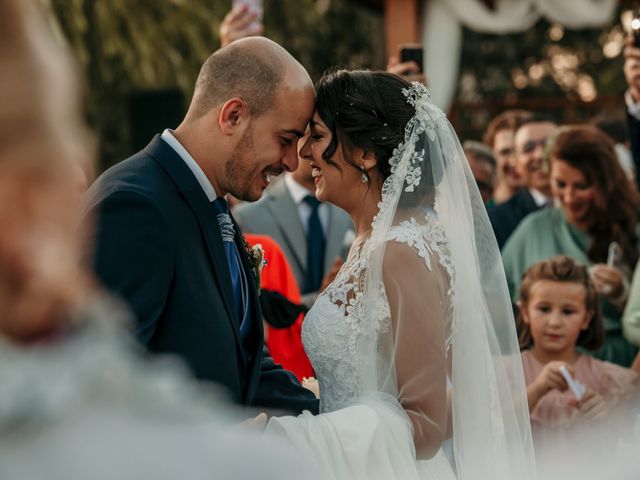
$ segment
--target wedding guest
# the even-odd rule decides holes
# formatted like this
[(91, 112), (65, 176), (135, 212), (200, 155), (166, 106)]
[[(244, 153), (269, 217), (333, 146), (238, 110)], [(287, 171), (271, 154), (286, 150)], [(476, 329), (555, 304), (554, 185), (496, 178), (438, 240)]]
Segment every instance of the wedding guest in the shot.
[(603, 112), (591, 119), (589, 123), (595, 126), (610, 137), (614, 144), (617, 158), (627, 178), (635, 184), (635, 166), (630, 148), (627, 130), (626, 117), (624, 112), (613, 111), (615, 112)]
[(515, 133), (523, 121), (532, 117), (533, 113), (528, 111), (511, 109), (503, 112), (490, 121), (483, 136), (483, 142), (492, 149), (497, 162), (497, 175), (493, 198), (495, 205), (501, 204), (507, 201), (523, 187), (523, 181), (516, 168), (516, 159), (514, 139)]
[(521, 126), (515, 132), (514, 140), (516, 159), (515, 168), (517, 173), (522, 180), (524, 187), (507, 201), (489, 210), (489, 218), (501, 250), (508, 239), (522, 220), (529, 214), (549, 205), (551, 194), (548, 173), (543, 167), (543, 163), (547, 139), (557, 128), (553, 122), (541, 116), (534, 116), (522, 122)]
[(470, 166), (473, 175), (483, 200), (488, 207), (492, 201), (493, 194), (496, 176), (496, 160), (491, 150), (484, 144), (480, 142), (470, 141), (463, 142), (463, 149)]
[[(593, 442), (599, 440), (602, 448), (609, 448), (611, 439), (616, 443), (629, 434), (630, 401), (633, 393), (637, 392), (639, 377), (636, 372), (582, 353), (579, 348), (593, 350), (602, 345), (605, 333), (598, 303), (598, 293), (586, 267), (565, 256), (557, 256), (533, 265), (524, 273), (519, 299), (520, 314), (518, 323), (525, 379), (537, 460), (545, 460), (550, 454), (556, 463), (554, 469), (571, 464), (580, 457), (583, 447), (593, 451)], [(575, 387), (568, 384), (562, 369), (574, 379), (584, 391), (576, 392)]]
[(307, 308), (302, 305), (299, 287), (283, 251), (273, 239), (265, 235), (245, 234), (248, 243), (254, 247), (260, 245), (263, 252), (265, 262), (260, 275), (260, 301), (262, 313), (265, 320), (265, 343), (273, 360), (287, 370), (295, 374), (300, 382), (305, 378), (314, 376), (313, 370), (304, 349), (301, 338), (302, 324)]
[(83, 238), (75, 228), (80, 214), (74, 172), (80, 161), (92, 163), (78, 106), (78, 86), (68, 55), (49, 31), (34, 2), (6, 0), (0, 3), (0, 138), (0, 220), (0, 380), (0, 478), (40, 480), (173, 479), (299, 478), (314, 474), (314, 469), (286, 452), (275, 440), (266, 442), (246, 428), (228, 428), (238, 417), (215, 392), (206, 392), (186, 376), (183, 368), (166, 360), (152, 364), (141, 358), (121, 327), (129, 316), (118, 303), (109, 299), (78, 260)]
[(640, 186), (640, 49), (634, 45), (633, 36), (629, 35), (626, 40), (626, 46), (624, 50), (624, 57), (625, 59), (623, 68), (624, 74), (628, 87), (624, 96), (627, 109), (627, 122), (629, 133), (630, 146), (635, 167), (637, 185)]
[[(566, 255), (583, 264), (590, 266), (603, 315), (606, 337), (604, 344), (595, 354), (598, 358), (629, 367), (636, 354), (636, 349), (622, 337), (621, 316), (627, 297), (629, 276), (638, 259), (638, 195), (627, 180), (616, 158), (612, 141), (594, 126), (572, 126), (563, 128), (553, 143), (549, 156), (552, 189), (558, 207), (541, 210), (532, 214), (521, 223), (503, 249), (503, 260), (512, 297), (517, 299), (522, 275), (530, 265), (556, 255)], [(620, 254), (614, 255), (616, 247), (611, 246), (614, 241), (619, 246)]]

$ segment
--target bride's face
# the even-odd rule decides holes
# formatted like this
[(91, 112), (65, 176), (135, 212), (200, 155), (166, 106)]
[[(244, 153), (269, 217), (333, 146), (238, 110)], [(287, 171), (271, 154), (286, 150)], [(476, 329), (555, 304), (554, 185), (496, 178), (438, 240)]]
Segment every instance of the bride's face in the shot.
[(327, 201), (349, 211), (362, 199), (361, 189), (365, 186), (362, 181), (362, 174), (344, 158), (342, 147), (339, 143), (335, 152), (330, 158), (330, 163), (323, 158), (323, 154), (331, 142), (332, 133), (316, 112), (310, 124), (310, 134), (300, 150), (301, 157), (310, 162), (316, 189), (316, 197), (321, 201)]

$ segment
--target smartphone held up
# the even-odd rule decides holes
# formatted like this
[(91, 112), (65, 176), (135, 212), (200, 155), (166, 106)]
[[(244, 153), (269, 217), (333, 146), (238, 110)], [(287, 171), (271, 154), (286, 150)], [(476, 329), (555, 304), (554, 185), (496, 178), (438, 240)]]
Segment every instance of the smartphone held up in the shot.
[(256, 16), (255, 20), (249, 25), (245, 28), (251, 29), (250, 28), (261, 26), (263, 21), (263, 0), (232, 0), (232, 6), (234, 9), (245, 6), (248, 8), (249, 12), (255, 12)]
[(631, 31), (633, 38), (633, 44), (635, 48), (640, 48), (640, 11), (637, 11), (634, 16), (631, 22)]
[(423, 47), (419, 44), (408, 44), (402, 46), (400, 50), (400, 62), (403, 63), (413, 61), (418, 66), (419, 72), (415, 73), (424, 73), (423, 58)]

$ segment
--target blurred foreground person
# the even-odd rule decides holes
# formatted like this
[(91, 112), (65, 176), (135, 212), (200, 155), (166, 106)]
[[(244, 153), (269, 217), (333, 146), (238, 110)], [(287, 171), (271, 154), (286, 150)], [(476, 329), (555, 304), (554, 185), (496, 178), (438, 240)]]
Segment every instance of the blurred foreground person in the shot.
[(286, 457), (275, 442), (267, 443), (239, 427), (230, 433), (225, 425), (235, 417), (218, 398), (199, 390), (176, 365), (150, 364), (140, 359), (118, 326), (127, 319), (127, 313), (103, 294), (76, 260), (83, 239), (75, 234), (78, 215), (76, 162), (91, 158), (85, 145), (76, 96), (77, 85), (66, 53), (56, 46), (31, 3), (15, 0), (0, 2), (0, 66), (2, 70), (0, 124), (0, 235), (0, 435), (0, 479), (45, 479), (49, 480), (122, 479), (301, 478), (301, 460)]

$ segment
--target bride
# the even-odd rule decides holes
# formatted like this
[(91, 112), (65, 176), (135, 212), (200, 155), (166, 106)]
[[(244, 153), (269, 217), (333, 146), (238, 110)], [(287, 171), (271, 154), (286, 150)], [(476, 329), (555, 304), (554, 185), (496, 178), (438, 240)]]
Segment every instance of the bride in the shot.
[[(389, 73), (341, 70), (323, 76), (317, 87), (317, 108), (300, 154), (312, 164), (318, 199), (340, 206), (351, 215), (357, 235), (346, 262), (333, 283), (320, 295), (303, 326), (303, 343), (318, 377), (321, 415), (272, 418), (267, 425), (266, 434), (284, 437), (296, 448), (311, 456), (336, 479), (514, 479), (536, 477), (524, 383), (514, 323), (500, 256), (481, 199), (455, 132), (442, 112), (432, 104), (426, 89)], [(444, 442), (452, 446), (445, 455)]]

